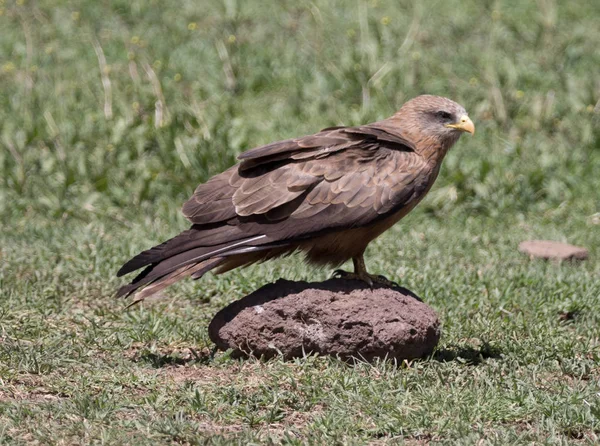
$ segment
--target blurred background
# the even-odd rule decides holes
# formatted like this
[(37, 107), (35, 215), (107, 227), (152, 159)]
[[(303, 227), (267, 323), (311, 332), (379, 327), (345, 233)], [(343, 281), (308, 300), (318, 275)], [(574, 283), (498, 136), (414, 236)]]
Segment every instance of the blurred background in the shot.
[(437, 185), (421, 209), (442, 217), (467, 214), (541, 216), (552, 219), (598, 218), (600, 181), (600, 51), (599, 2), (518, 1), (309, 1), (87, 1), (1, 0), (0, 15), (3, 36), (0, 42), (0, 215), (4, 224), (40, 224), (75, 219), (83, 224), (100, 216), (128, 220), (155, 213), (157, 207), (177, 208), (201, 181), (233, 164), (238, 153), (263, 143), (313, 132), (328, 126), (366, 123), (389, 116), (408, 99), (422, 93), (445, 95), (466, 106), (477, 126), (475, 138), (465, 138), (448, 156)]

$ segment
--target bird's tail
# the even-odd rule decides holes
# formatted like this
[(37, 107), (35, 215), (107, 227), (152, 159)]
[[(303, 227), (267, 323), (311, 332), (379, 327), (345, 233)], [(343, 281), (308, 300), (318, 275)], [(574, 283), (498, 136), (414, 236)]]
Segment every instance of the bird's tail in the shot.
[(207, 272), (222, 263), (224, 259), (222, 256), (217, 258), (209, 259), (196, 264), (191, 264), (180, 267), (172, 272), (160, 277), (146, 285), (133, 282), (120, 288), (117, 293), (118, 297), (125, 297), (135, 293), (135, 300), (129, 305), (131, 306), (160, 291), (185, 277), (191, 276), (196, 279), (201, 277)]
[[(202, 231), (191, 229), (161, 244), (139, 254), (124, 264), (116, 275), (121, 276), (144, 267), (147, 267), (127, 285), (120, 287), (116, 294), (117, 297), (126, 297), (135, 293), (135, 303), (147, 297), (188, 276), (198, 280), (207, 272), (219, 266), (229, 257), (236, 254), (264, 250), (266, 246), (258, 246), (252, 243), (266, 237), (262, 235), (242, 238), (214, 245), (206, 246), (202, 237)], [(199, 242), (204, 243), (198, 247)]]

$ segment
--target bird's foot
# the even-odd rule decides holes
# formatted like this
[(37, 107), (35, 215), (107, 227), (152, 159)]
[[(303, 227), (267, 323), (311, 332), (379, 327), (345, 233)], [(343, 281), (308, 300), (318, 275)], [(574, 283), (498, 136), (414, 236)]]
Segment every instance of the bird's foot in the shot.
[(339, 269), (338, 269), (333, 272), (332, 277), (339, 278), (347, 280), (359, 280), (368, 284), (372, 288), (375, 283), (383, 285), (388, 287), (395, 288), (400, 288), (399, 284), (386, 278), (385, 276), (381, 275), (375, 275), (367, 273), (366, 271), (361, 273), (353, 273), (349, 272)]

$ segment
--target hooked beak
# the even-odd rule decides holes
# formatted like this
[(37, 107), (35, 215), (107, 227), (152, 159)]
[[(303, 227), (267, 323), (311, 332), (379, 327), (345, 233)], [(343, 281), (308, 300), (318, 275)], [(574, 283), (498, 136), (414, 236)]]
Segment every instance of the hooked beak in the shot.
[(466, 115), (463, 115), (457, 123), (453, 124), (448, 124), (444, 127), (451, 128), (464, 132), (467, 132), (473, 135), (475, 131), (475, 128), (473, 123), (470, 118)]

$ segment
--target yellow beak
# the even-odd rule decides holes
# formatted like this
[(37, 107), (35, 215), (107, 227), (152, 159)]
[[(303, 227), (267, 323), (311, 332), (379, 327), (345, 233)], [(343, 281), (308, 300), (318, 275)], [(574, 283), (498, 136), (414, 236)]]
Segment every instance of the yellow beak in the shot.
[(471, 120), (467, 115), (463, 115), (460, 119), (458, 123), (452, 124), (447, 124), (445, 127), (459, 130), (463, 132), (467, 132), (471, 134), (474, 134), (475, 130), (474, 124)]

